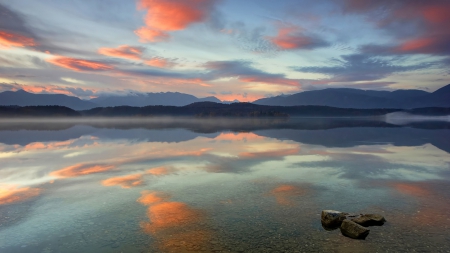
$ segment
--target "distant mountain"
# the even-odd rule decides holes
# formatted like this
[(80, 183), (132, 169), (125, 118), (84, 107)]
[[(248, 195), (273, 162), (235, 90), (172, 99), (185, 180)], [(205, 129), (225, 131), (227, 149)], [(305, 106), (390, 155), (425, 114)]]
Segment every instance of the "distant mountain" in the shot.
[(178, 106), (184, 106), (192, 103), (199, 102), (215, 102), (220, 103), (221, 101), (215, 97), (198, 98), (192, 95), (182, 93), (174, 92), (163, 92), (161, 93), (132, 94), (125, 96), (101, 96), (90, 101), (103, 107), (126, 106), (141, 107), (153, 105)]
[(236, 99), (232, 101), (222, 101), (222, 103), (227, 104), (236, 103), (240, 103), (240, 101)]
[(419, 90), (406, 90), (386, 91), (364, 90), (345, 88), (332, 88), (320, 90), (308, 91), (303, 92), (287, 96), (286, 95), (260, 99), (253, 102), (260, 105), (284, 106), (307, 105), (312, 105), (327, 106), (345, 108), (357, 108), (361, 109), (376, 108), (397, 108), (406, 109), (424, 107), (450, 107), (450, 84), (432, 93)]
[(69, 96), (61, 94), (36, 94), (27, 92), (23, 90), (16, 91), (6, 91), (0, 93), (0, 106), (8, 106), (12, 105), (21, 106), (39, 106), (52, 105), (63, 106), (71, 108), (75, 110), (85, 110), (93, 108), (98, 106), (98, 105), (89, 101), (82, 100), (76, 97)]

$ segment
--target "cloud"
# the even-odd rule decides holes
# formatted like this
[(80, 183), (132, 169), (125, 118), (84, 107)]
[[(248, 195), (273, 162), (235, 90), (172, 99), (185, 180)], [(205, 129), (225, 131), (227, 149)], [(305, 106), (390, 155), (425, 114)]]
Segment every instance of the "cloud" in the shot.
[(450, 22), (450, 2), (445, 0), (413, 1), (389, 1), (385, 0), (381, 1), (377, 0), (360, 1), (354, 0), (343, 0), (343, 8), (346, 13), (352, 13), (368, 15), (367, 13), (371, 13), (375, 21), (378, 28), (384, 30), (397, 39), (396, 44), (386, 45), (368, 45), (362, 48), (367, 52), (395, 54), (419, 54), (446, 55), (450, 55), (450, 31), (447, 26)]
[(230, 77), (235, 77), (239, 80), (243, 82), (256, 82), (270, 84), (290, 86), (300, 87), (300, 83), (299, 80), (286, 78), (285, 74), (274, 74), (265, 72), (252, 67), (250, 62), (244, 61), (213, 61), (207, 63), (203, 65), (205, 68), (211, 70), (204, 76), (213, 79), (223, 78)]
[(134, 31), (140, 38), (140, 42), (157, 42), (166, 40), (170, 38), (169, 32), (177, 31), (186, 29), (189, 25), (206, 21), (209, 17), (216, 2), (216, 0), (140, 0), (138, 3), (138, 9), (147, 11), (144, 21), (145, 21), (146, 26)]
[(277, 36), (267, 36), (266, 39), (267, 39), (281, 49), (287, 50), (300, 49), (304, 49), (309, 50), (321, 47), (329, 46), (329, 43), (316, 36), (311, 34), (307, 34), (303, 29), (297, 26), (289, 25), (290, 26), (284, 25), (279, 25), (278, 32)]
[(145, 64), (153, 67), (164, 68), (171, 68), (175, 66), (177, 64), (173, 60), (161, 57), (155, 57), (145, 61)]
[(430, 64), (420, 64), (404, 66), (391, 64), (390, 62), (370, 55), (360, 54), (353, 54), (349, 55), (344, 55), (340, 57), (343, 59), (334, 59), (338, 66), (308, 67), (294, 67), (293, 69), (300, 72), (309, 73), (319, 73), (330, 76), (329, 82), (343, 82), (366, 81), (372, 81), (382, 79), (394, 73), (410, 71), (422, 69), (430, 67)]
[(25, 21), (23, 17), (10, 9), (4, 5), (0, 3), (0, 30), (9, 33), (7, 32), (12, 32), (25, 37), (35, 39), (35, 35), (33, 33), (27, 26)]
[(278, 51), (278, 47), (264, 37), (264, 33), (266, 32), (266, 28), (263, 26), (253, 28), (249, 28), (242, 22), (236, 22), (230, 24), (228, 29), (221, 29), (220, 32), (229, 35), (234, 38), (238, 47), (244, 50), (256, 53), (273, 53)]
[(111, 70), (115, 67), (109, 64), (96, 61), (94, 61), (79, 59), (69, 57), (57, 56), (59, 57), (54, 57), (46, 60), (48, 62), (63, 68), (70, 69), (76, 71), (102, 71)]
[(46, 94), (63, 94), (80, 97), (89, 97), (98, 94), (99, 90), (90, 89), (86, 89), (71, 87), (67, 87), (55, 85), (27, 85), (16, 83), (0, 83), (0, 91), (4, 91), (11, 90), (15, 91), (18, 90), (24, 90), (28, 92)]
[(24, 47), (35, 46), (36, 44), (33, 38), (28, 37), (17, 34), (4, 31), (0, 31), (0, 49), (4, 48), (17, 47)]
[(108, 48), (104, 47), (99, 49), (98, 52), (99, 53), (103, 55), (120, 58), (130, 59), (135, 60), (139, 60), (141, 57), (145, 48), (126, 45), (122, 45), (115, 48)]

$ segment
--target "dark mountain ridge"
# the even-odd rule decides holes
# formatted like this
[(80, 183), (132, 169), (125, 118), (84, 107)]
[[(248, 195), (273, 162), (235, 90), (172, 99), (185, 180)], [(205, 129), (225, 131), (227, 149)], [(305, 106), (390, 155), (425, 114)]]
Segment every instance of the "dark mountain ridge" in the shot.
[(199, 102), (203, 102), (207, 101), (220, 103), (221, 101), (215, 97), (198, 98), (192, 95), (183, 93), (175, 92), (163, 92), (159, 93), (132, 94), (124, 96), (101, 96), (97, 98), (91, 99), (90, 101), (99, 105), (103, 107), (120, 106), (130, 106), (141, 107), (154, 105), (177, 106), (184, 106), (192, 103)]
[(409, 109), (423, 107), (450, 107), (450, 84), (439, 89), (432, 93), (420, 90), (405, 90), (387, 91), (363, 90), (348, 88), (332, 88), (320, 90), (306, 91), (287, 96), (285, 95), (260, 99), (253, 102), (253, 103), (261, 105), (295, 106), (300, 105), (315, 105), (348, 108), (368, 109), (369, 108), (392, 108)]
[(49, 105), (62, 106), (71, 108), (75, 110), (84, 110), (93, 108), (98, 106), (98, 105), (89, 101), (82, 100), (76, 97), (69, 96), (62, 94), (36, 94), (27, 92), (23, 90), (19, 90), (17, 91), (6, 91), (0, 93), (0, 106), (44, 106)]

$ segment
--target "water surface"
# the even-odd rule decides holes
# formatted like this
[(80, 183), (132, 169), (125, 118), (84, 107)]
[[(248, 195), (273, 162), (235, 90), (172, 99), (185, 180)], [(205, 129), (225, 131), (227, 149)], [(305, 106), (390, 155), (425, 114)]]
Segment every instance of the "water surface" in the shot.
[[(205, 119), (153, 119), (114, 119), (70, 121), (19, 120), (0, 123), (0, 252), (276, 252), (366, 252), (407, 251), (448, 252), (450, 227), (450, 128), (448, 122), (416, 121), (399, 124), (379, 120), (321, 119)], [(368, 238), (362, 241), (346, 238), (337, 231), (325, 231), (320, 225), (320, 213), (324, 208), (359, 213), (381, 213), (388, 221), (383, 227), (372, 227)]]

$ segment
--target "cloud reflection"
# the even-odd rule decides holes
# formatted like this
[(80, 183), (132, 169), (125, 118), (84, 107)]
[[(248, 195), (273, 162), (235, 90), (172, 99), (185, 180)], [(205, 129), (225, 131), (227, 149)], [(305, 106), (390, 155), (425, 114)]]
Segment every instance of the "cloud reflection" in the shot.
[(115, 168), (116, 167), (112, 165), (96, 164), (76, 164), (50, 173), (50, 176), (61, 178), (68, 178), (81, 176), (86, 175), (103, 172), (111, 170)]
[(294, 203), (293, 199), (298, 196), (302, 196), (307, 194), (308, 190), (305, 188), (296, 185), (288, 184), (282, 184), (274, 188), (270, 193), (270, 195), (275, 197), (277, 203), (281, 205), (288, 206), (290, 206), (294, 204)]
[(110, 178), (102, 181), (102, 185), (105, 186), (121, 186), (122, 188), (126, 188), (126, 189), (138, 186), (143, 184), (142, 175), (140, 174), (135, 174), (131, 175), (128, 175)]
[(41, 194), (42, 189), (38, 188), (33, 188), (27, 187), (19, 188), (18, 186), (12, 185), (7, 185), (5, 186), (0, 186), (0, 205), (4, 205), (11, 204), (28, 200), (36, 197)]
[(136, 201), (148, 207), (146, 213), (149, 221), (141, 222), (141, 227), (145, 233), (152, 235), (156, 239), (159, 250), (163, 252), (182, 252), (195, 250), (206, 249), (210, 241), (213, 236), (213, 232), (204, 227), (205, 219), (205, 213), (198, 209), (193, 208), (186, 203), (170, 201), (167, 194), (160, 192), (143, 191), (141, 197)]

